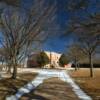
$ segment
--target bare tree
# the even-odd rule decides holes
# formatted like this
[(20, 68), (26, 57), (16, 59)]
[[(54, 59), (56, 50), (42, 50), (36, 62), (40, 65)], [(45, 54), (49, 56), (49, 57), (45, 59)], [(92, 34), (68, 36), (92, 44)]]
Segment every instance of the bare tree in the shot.
[(93, 77), (93, 59), (92, 59), (94, 55), (96, 52), (96, 48), (98, 47), (100, 40), (96, 39), (99, 37), (93, 36), (92, 38), (90, 34), (90, 36), (86, 34), (84, 38), (84, 36), (80, 37), (79, 42), (80, 49), (84, 52), (83, 53), (87, 55), (89, 59), (90, 69), (90, 76)]
[(20, 6), (21, 0), (0, 0), (0, 2), (3, 2), (7, 4), (7, 5), (18, 6), (16, 7)]
[(89, 15), (87, 19), (82, 21), (76, 20), (71, 22), (73, 23), (69, 24), (72, 26), (70, 28), (72, 32), (76, 33), (76, 35), (77, 41), (81, 51), (89, 58), (90, 68), (90, 76), (93, 77), (93, 60), (92, 62), (93, 58), (92, 60), (94, 54), (96, 53), (96, 49), (97, 49), (99, 45), (100, 47), (100, 27), (99, 29), (100, 25), (100, 16), (99, 14), (95, 14), (93, 15)]
[(3, 68), (3, 64), (5, 59), (4, 52), (2, 48), (0, 48), (0, 70), (1, 72)]
[(67, 47), (68, 51), (66, 53), (67, 58), (75, 64), (75, 70), (78, 70), (79, 68), (79, 62), (84, 59), (85, 59), (86, 56), (85, 55), (80, 49), (79, 45), (78, 45), (74, 43), (72, 44), (69, 46), (68, 45), (68, 49)]
[[(35, 6), (34, 4), (33, 7), (28, 13), (24, 12), (19, 12), (19, 10), (20, 9), (16, 8), (11, 9), (8, 6), (8, 9), (4, 11), (1, 17), (1, 29), (2, 33), (1, 34), (2, 38), (3, 38), (1, 42), (3, 47), (5, 48), (5, 51), (7, 55), (8, 59), (7, 59), (10, 63), (13, 69), (12, 78), (15, 79), (16, 79), (17, 71), (17, 67), (18, 63), (22, 58), (23, 56), (31, 46), (34, 41), (40, 41), (40, 42), (44, 40), (44, 37), (45, 39), (47, 35), (44, 31), (43, 33), (46, 22), (48, 22), (48, 20), (55, 11), (55, 4), (52, 3), (42, 9), (42, 12), (40, 13), (34, 8)], [(43, 2), (38, 2), (41, 4), (43, 4)]]

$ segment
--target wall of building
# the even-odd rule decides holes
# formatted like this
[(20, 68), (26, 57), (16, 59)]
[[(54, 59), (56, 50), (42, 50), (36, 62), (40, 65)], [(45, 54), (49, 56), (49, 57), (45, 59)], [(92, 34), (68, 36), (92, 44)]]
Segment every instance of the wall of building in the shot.
[[(45, 66), (43, 67), (48, 68), (50, 68), (52, 64), (54, 67), (55, 68), (59, 67), (59, 59), (61, 55), (61, 54), (55, 52), (45, 51), (44, 52), (46, 53), (50, 60), (50, 64), (48, 64)], [(37, 55), (39, 54), (39, 52), (37, 53), (38, 52), (34, 53), (27, 59), (27, 67), (33, 66), (34, 67), (38, 66), (38, 64), (34, 62), (37, 60), (35, 60)]]
[(59, 68), (59, 59), (61, 56), (61, 54), (55, 52), (45, 51), (45, 52), (48, 56), (51, 62), (51, 66), (52, 65), (57, 68), (58, 66)]

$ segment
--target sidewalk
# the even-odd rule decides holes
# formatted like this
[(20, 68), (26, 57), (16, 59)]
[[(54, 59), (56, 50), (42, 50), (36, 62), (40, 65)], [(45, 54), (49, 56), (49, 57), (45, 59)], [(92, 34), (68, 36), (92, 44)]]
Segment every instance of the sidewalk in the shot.
[[(61, 71), (51, 70), (43, 69), (45, 70), (41, 70), (37, 71), (39, 72), (39, 75), (32, 81), (23, 87), (19, 89), (17, 93), (14, 95), (10, 97), (7, 97), (6, 100), (19, 100), (17, 99), (21, 98), (21, 96), (27, 93), (27, 94), (31, 91), (38, 88), (36, 87), (40, 85), (41, 87), (42, 82), (44, 85), (43, 81), (49, 78), (56, 77), (57, 77), (64, 82), (66, 82), (66, 93), (68, 92), (69, 93), (69, 91), (67, 91), (67, 89), (70, 90), (71, 91), (71, 95), (72, 95), (75, 97), (72, 99), (77, 100), (78, 100), (78, 98), (82, 100), (93, 100), (87, 95), (76, 85), (68, 74), (68, 73), (63, 70)], [(37, 100), (49, 100), (47, 99), (34, 99)], [(64, 95), (67, 97), (70, 95)], [(56, 89), (56, 86), (54, 85), (55, 86), (54, 89)], [(71, 99), (73, 98), (69, 99), (69, 100), (73, 100)], [(67, 99), (63, 99), (61, 100), (65, 100)], [(46, 87), (44, 86), (43, 86), (44, 88)], [(61, 92), (61, 90), (58, 91)], [(34, 100), (33, 98), (32, 100)], [(52, 98), (51, 100), (53, 100)]]
[(41, 84), (33, 91), (32, 91), (28, 94), (24, 94), (21, 98), (20, 100), (79, 100), (79, 99), (76, 94), (72, 91), (72, 89), (68, 83), (67, 85), (67, 83), (62, 81), (58, 78), (50, 78), (48, 79), (47, 79)]

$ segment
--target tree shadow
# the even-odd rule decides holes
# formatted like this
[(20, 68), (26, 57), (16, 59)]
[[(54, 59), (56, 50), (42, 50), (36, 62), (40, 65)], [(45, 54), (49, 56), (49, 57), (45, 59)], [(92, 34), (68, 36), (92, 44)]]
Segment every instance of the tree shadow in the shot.
[[(68, 100), (66, 99), (71, 100), (78, 100), (76, 95), (74, 95), (73, 91), (72, 93), (72, 88), (67, 84), (62, 81), (59, 82), (59, 80), (51, 80), (50, 82), (48, 78), (48, 82), (44, 82), (44, 83), (39, 85), (36, 89), (32, 90), (30, 93), (26, 94), (23, 95), (20, 100), (33, 100), (31, 99), (38, 100), (55, 100), (55, 97), (57, 99), (58, 97), (58, 100)], [(67, 91), (69, 92), (66, 92)]]
[[(14, 80), (10, 78), (8, 78), (0, 80), (0, 88), (1, 86), (0, 91), (0, 99), (2, 100), (6, 100), (6, 97), (10, 95), (14, 95), (16, 92), (17, 94), (17, 92), (19, 88), (20, 87), (27, 83), (27, 81), (18, 79)], [(18, 84), (17, 85), (17, 83), (18, 83)]]
[(77, 77), (79, 76), (75, 76), (72, 78), (79, 79), (84, 79), (87, 80), (92, 78), (89, 76), (81, 76)]
[(24, 100), (23, 98), (28, 98), (26, 99), (25, 100), (33, 100), (31, 99), (38, 100), (50, 100), (42, 96), (35, 94), (34, 95), (34, 91), (30, 91), (32, 92), (28, 94), (24, 94), (19, 100)]

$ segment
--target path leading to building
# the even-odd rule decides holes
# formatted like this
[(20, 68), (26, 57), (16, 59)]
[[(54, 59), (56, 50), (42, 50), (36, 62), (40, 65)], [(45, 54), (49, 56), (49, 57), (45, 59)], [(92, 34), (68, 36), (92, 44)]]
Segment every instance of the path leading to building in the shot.
[(59, 71), (61, 70), (54, 70), (42, 69), (37, 71), (39, 73), (37, 77), (26, 85), (18, 90), (18, 92), (14, 95), (6, 98), (6, 100), (19, 100), (19, 99), (23, 94), (28, 93), (32, 90), (36, 89), (36, 87), (43, 83), (44, 80), (47, 79), (54, 77), (57, 77), (63, 81), (68, 83), (70, 86), (71, 88), (72, 86), (72, 91), (74, 91), (74, 92), (77, 96), (79, 99), (84, 100), (92, 100), (90, 96), (89, 96), (85, 93), (83, 93), (85, 92), (81, 90), (77, 84), (76, 85), (72, 79), (65, 70)]

